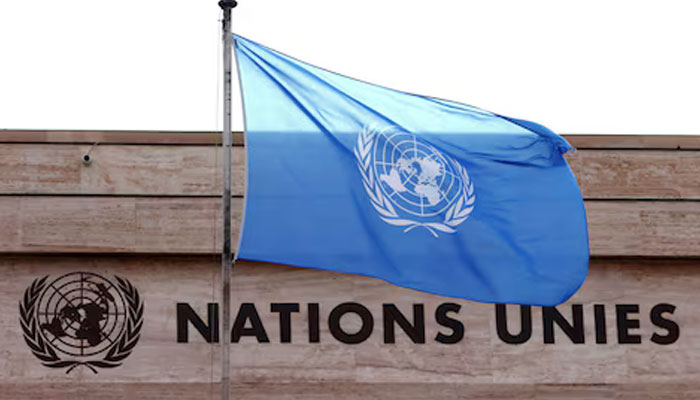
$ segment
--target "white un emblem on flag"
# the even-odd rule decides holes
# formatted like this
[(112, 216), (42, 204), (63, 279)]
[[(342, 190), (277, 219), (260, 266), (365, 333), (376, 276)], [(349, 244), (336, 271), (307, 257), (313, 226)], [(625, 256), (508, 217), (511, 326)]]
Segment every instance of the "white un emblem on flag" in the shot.
[(365, 127), (359, 134), (355, 153), (365, 189), (372, 205), (379, 214), (381, 219), (392, 225), (405, 227), (404, 233), (421, 226), (438, 238), (437, 232), (454, 233), (456, 227), (465, 221), (473, 210), (475, 199), (474, 186), (465, 167), (458, 162), (429, 144), (408, 133), (392, 127), (380, 130)]

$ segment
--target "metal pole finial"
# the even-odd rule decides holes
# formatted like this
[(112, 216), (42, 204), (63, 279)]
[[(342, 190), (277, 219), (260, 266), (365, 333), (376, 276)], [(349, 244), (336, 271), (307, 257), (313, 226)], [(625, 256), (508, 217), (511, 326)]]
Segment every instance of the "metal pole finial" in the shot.
[(218, 2), (218, 5), (223, 9), (228, 9), (235, 8), (237, 5), (237, 1), (233, 0), (222, 0)]

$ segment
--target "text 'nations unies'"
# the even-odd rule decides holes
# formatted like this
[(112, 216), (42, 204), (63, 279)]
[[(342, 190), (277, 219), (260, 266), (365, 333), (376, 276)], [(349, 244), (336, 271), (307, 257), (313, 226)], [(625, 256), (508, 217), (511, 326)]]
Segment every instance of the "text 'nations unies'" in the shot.
[[(533, 330), (533, 307), (496, 305), (494, 314), (497, 337), (504, 343), (517, 345), (533, 340), (541, 341), (546, 344), (554, 344), (562, 340), (577, 344), (594, 343), (638, 344), (647, 341), (660, 345), (676, 343), (680, 334), (680, 326), (672, 319), (676, 308), (673, 304), (661, 303), (643, 311), (638, 304), (596, 304), (590, 305), (574, 304), (556, 307), (540, 307), (541, 330)], [(454, 303), (442, 303), (429, 313), (439, 327), (432, 332), (426, 329), (426, 308), (424, 304), (413, 304), (409, 313), (402, 312), (394, 303), (382, 304), (381, 318), (376, 320), (370, 309), (360, 303), (348, 302), (334, 306), (322, 321), (319, 303), (309, 303), (305, 304), (306, 330), (292, 323), (293, 318), (301, 318), (301, 303), (270, 303), (265, 311), (277, 315), (280, 343), (306, 342), (319, 344), (322, 340), (321, 323), (326, 322), (332, 340), (347, 344), (359, 344), (370, 338), (375, 332), (380, 330), (385, 344), (396, 343), (398, 329), (414, 344), (424, 344), (428, 340), (447, 345), (468, 340), (468, 327), (460, 318), (461, 305)], [(188, 303), (177, 303), (177, 342), (184, 343), (190, 342), (190, 326), (205, 340), (214, 344), (219, 341), (219, 308), (217, 303), (207, 303), (207, 317), (200, 316)], [(246, 336), (259, 343), (269, 343), (268, 327), (264, 325), (257, 307), (252, 303), (242, 303), (238, 309), (231, 331), (231, 341), (236, 344)], [(644, 318), (653, 326), (653, 331), (645, 335), (639, 331), (640, 323)], [(341, 319), (350, 315), (358, 322), (349, 327), (341, 323)], [(586, 320), (586, 325), (583, 318), (585, 313), (593, 313)], [(300, 332), (292, 332), (297, 326)], [(588, 342), (585, 334), (589, 329)], [(561, 313), (568, 306), (567, 312)], [(381, 324), (381, 328), (374, 327)]]

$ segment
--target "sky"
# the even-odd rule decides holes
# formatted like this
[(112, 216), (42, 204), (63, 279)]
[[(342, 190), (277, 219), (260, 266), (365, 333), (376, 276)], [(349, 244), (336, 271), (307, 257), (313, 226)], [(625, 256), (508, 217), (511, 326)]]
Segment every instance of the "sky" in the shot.
[[(562, 134), (700, 134), (700, 125), (694, 121), (700, 107), (700, 1), (593, 0), (579, 1), (553, 0), (422, 0), (241, 0), (233, 12), (234, 32), (315, 65), (356, 78), (400, 90), (462, 102), (508, 116), (536, 121)], [(113, 2), (90, 0), (1, 0), (0, 5), (0, 129), (178, 130), (183, 132), (221, 129), (221, 13), (216, 0), (124, 0)], [(240, 98), (235, 86), (233, 109), (233, 129), (243, 129)]]

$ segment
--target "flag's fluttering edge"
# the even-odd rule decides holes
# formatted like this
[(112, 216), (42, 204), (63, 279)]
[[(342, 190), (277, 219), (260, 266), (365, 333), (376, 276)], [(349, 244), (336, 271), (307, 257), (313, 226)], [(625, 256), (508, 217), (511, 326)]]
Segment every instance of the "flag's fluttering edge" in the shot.
[(588, 270), (588, 235), (583, 202), (577, 183), (562, 154), (572, 148), (566, 140), (538, 124), (508, 118), (460, 103), (396, 91), (339, 75), (307, 64), (236, 35), (235, 44), (243, 95), (248, 166), (243, 230), (237, 256), (241, 258), (366, 275), (425, 292), (480, 301), (554, 306), (568, 299), (582, 283)]

